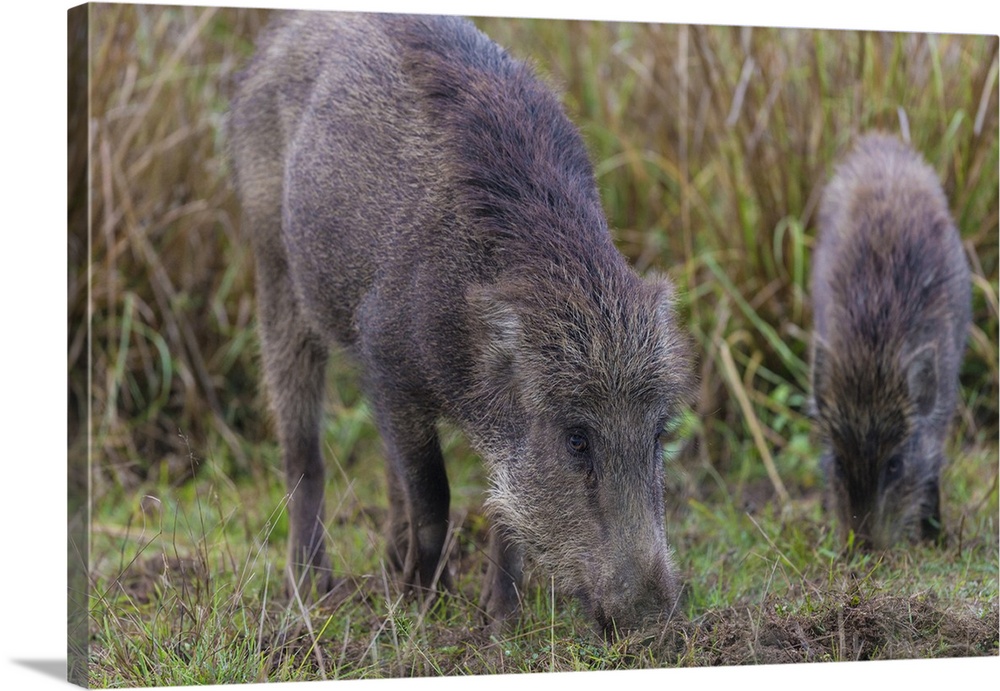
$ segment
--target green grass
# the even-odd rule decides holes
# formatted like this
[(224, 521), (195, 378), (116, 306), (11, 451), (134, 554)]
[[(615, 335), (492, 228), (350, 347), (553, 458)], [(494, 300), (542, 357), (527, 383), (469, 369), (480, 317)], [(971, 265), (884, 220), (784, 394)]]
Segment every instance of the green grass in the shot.
[[(267, 11), (99, 4), (92, 9), (91, 192), (70, 206), (69, 355), (71, 472), (86, 477), (93, 496), (89, 551), (79, 566), (89, 580), (87, 666), (91, 684), (108, 687), (451, 674), (476, 674), (998, 654), (998, 189), (997, 38), (987, 37), (484, 19), (477, 23), (517, 56), (530, 57), (559, 92), (586, 139), (617, 245), (639, 271), (666, 271), (680, 290), (682, 316), (697, 345), (698, 401), (680, 423), (666, 474), (667, 529), (686, 583), (682, 616), (660, 630), (604, 643), (574, 600), (553, 593), (544, 573), (532, 575), (521, 621), (500, 636), (487, 635), (477, 605), (485, 562), (484, 471), (459, 434), (443, 430), (452, 494), (454, 592), (436, 601), (405, 597), (383, 563), (386, 506), (380, 443), (350, 367), (338, 360), (331, 369), (324, 446), (328, 470), (328, 541), (340, 587), (325, 601), (306, 605), (285, 594), (282, 571), (288, 530), (279, 454), (260, 388), (251, 264), (229, 185), (221, 129), (234, 73), (248, 58)], [(822, 507), (822, 479), (806, 409), (810, 310), (808, 285), (818, 195), (832, 166), (856, 133), (877, 127), (899, 132), (902, 112), (913, 142), (940, 174), (972, 266), (974, 323), (961, 376), (961, 399), (942, 482), (946, 542), (869, 555), (849, 552)], [(93, 314), (87, 345), (88, 267)]]
[[(94, 527), (93, 600), (94, 644), (89, 661), (93, 682), (103, 686), (242, 682), (306, 679), (618, 669), (644, 667), (982, 655), (997, 655), (997, 491), (975, 480), (995, 473), (995, 448), (978, 454), (959, 453), (949, 470), (944, 508), (949, 540), (945, 547), (919, 545), (887, 555), (849, 553), (823, 515), (816, 492), (780, 506), (771, 501), (754, 506), (731, 495), (710, 501), (672, 496), (668, 528), (686, 583), (683, 616), (661, 630), (605, 644), (574, 601), (553, 594), (543, 574), (536, 574), (525, 593), (523, 617), (512, 630), (491, 637), (484, 631), (477, 600), (484, 564), (485, 520), (479, 511), (481, 482), (474, 459), (463, 453), (450, 467), (459, 487), (452, 515), (458, 530), (449, 563), (456, 576), (456, 591), (434, 602), (404, 596), (382, 562), (385, 497), (377, 458), (343, 472), (334, 461), (329, 486), (329, 538), (339, 587), (327, 601), (306, 605), (284, 594), (280, 566), (287, 537), (280, 482), (233, 485), (215, 469), (204, 471), (203, 481), (172, 490), (154, 486), (130, 503), (125, 495), (107, 503)], [(330, 458), (351, 452), (337, 444), (332, 424), (326, 438)], [(767, 483), (761, 473), (747, 482)]]

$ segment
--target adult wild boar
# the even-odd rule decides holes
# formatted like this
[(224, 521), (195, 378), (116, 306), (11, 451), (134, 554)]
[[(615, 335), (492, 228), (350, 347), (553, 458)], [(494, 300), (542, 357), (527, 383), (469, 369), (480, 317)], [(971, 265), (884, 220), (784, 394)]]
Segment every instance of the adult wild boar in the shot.
[(585, 147), (554, 96), (525, 64), (513, 59), (466, 20), (445, 17), (302, 13), (282, 16), (267, 34), (237, 87), (228, 123), (235, 180), (256, 259), (259, 320), (266, 383), (279, 432), (290, 498), (291, 571), (321, 588), (330, 586), (330, 565), (323, 543), (323, 466), (320, 450), (320, 417), (329, 345), (336, 342), (356, 360), (385, 446), (390, 504), (388, 559), (410, 587), (426, 589), (450, 580), (441, 555), (448, 531), (449, 487), (435, 426), (441, 418), (456, 423), (485, 461), (492, 481), (487, 504), (492, 519), (490, 562), (482, 597), (487, 615), (498, 622), (516, 613), (526, 558), (584, 601), (603, 630), (634, 628), (674, 610), (678, 594), (677, 574), (664, 527), (661, 435), (690, 390), (688, 348), (674, 321), (672, 287), (665, 278), (640, 280), (612, 245)]
[(824, 192), (819, 219), (820, 230), (813, 261), (812, 290), (815, 329), (812, 365), (812, 382), (816, 424), (824, 443), (822, 462), (829, 490), (828, 500), (844, 530), (852, 530), (860, 542), (882, 550), (900, 539), (937, 538), (941, 527), (939, 482), (946, 436), (956, 405), (959, 372), (970, 318), (970, 274), (958, 233), (950, 217), (947, 202), (935, 172), (912, 149), (891, 135), (873, 134), (863, 137), (838, 167)]

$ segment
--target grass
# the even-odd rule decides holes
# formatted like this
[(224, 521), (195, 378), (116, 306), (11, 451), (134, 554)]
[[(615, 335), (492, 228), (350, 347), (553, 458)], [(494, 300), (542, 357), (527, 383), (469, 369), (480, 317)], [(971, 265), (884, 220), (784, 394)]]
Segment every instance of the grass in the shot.
[[(404, 597), (383, 566), (381, 527), (385, 503), (378, 462), (348, 469), (335, 464), (329, 488), (329, 537), (339, 586), (327, 600), (309, 606), (284, 596), (280, 570), (286, 536), (280, 483), (235, 487), (211, 470), (200, 482), (119, 503), (121, 514), (94, 525), (94, 573), (92, 619), (100, 624), (90, 658), (92, 682), (101, 686), (242, 682), (582, 670), (991, 655), (997, 654), (997, 497), (995, 488), (964, 499), (955, 493), (969, 477), (993, 466), (995, 456), (983, 452), (977, 457), (960, 454), (950, 470), (944, 517), (950, 527), (946, 548), (923, 545), (888, 555), (849, 554), (825, 521), (816, 494), (778, 506), (771, 501), (755, 506), (735, 500), (673, 502), (668, 527), (686, 578), (684, 616), (660, 631), (607, 644), (599, 639), (574, 601), (552, 594), (543, 575), (537, 574), (526, 594), (523, 617), (514, 630), (492, 638), (482, 629), (477, 597), (484, 566), (485, 522), (478, 509), (481, 500), (466, 489), (458, 498), (452, 514), (458, 528), (449, 563), (457, 577), (455, 592), (436, 602)], [(328, 456), (336, 459), (344, 452), (328, 433)], [(479, 485), (481, 478), (455, 478), (462, 488)]]
[[(107, 687), (426, 675), (558, 671), (840, 660), (998, 655), (998, 604), (998, 62), (996, 37), (484, 19), (479, 26), (518, 56), (531, 58), (560, 94), (589, 147), (609, 220), (621, 250), (640, 271), (666, 271), (680, 289), (682, 314), (698, 346), (699, 401), (682, 422), (667, 469), (667, 530), (686, 581), (683, 616), (660, 631), (605, 644), (574, 601), (552, 592), (544, 574), (534, 574), (520, 623), (499, 637), (485, 634), (476, 601), (485, 564), (484, 472), (458, 433), (444, 430), (453, 498), (455, 592), (433, 603), (403, 596), (383, 565), (385, 500), (380, 443), (349, 366), (333, 364), (324, 442), (328, 468), (328, 537), (340, 586), (327, 600), (308, 606), (284, 594), (281, 571), (287, 537), (282, 472), (259, 381), (251, 265), (228, 183), (221, 128), (234, 73), (248, 58), (267, 11), (95, 4), (90, 11), (90, 107), (91, 159), (71, 158), (69, 316), (70, 468), (92, 492), (93, 514), (77, 560), (86, 583), (84, 654), (90, 684)], [(858, 131), (903, 128), (941, 176), (973, 270), (973, 319), (944, 488), (945, 546), (917, 545), (881, 556), (849, 554), (821, 507), (822, 480), (806, 410), (810, 309), (808, 281), (818, 195), (833, 163)], [(90, 190), (71, 184), (89, 164)]]

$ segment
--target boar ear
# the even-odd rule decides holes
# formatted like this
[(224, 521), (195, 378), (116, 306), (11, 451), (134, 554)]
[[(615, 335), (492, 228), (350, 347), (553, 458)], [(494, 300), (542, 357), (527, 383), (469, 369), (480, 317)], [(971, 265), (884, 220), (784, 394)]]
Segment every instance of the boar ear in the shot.
[(693, 403), (697, 378), (693, 342), (687, 331), (678, 327), (677, 297), (674, 285), (666, 274), (653, 273), (648, 275), (646, 285), (652, 292), (654, 316), (653, 335), (659, 342), (658, 353), (660, 370), (668, 373), (667, 380), (674, 396), (675, 404), (686, 405)]
[(512, 304), (497, 294), (488, 286), (474, 286), (467, 294), (467, 303), (472, 318), (470, 322), (478, 325), (476, 337), (480, 344), (482, 356), (489, 370), (509, 369), (520, 344), (522, 327), (521, 321)]
[(676, 293), (673, 284), (665, 274), (652, 273), (648, 278), (649, 284), (654, 292), (656, 302), (657, 316), (664, 321), (669, 321), (674, 318), (676, 298)]
[(650, 273), (646, 280), (646, 288), (650, 291), (657, 327), (666, 336), (668, 341), (674, 338), (675, 323), (677, 318), (676, 313), (676, 292), (674, 286), (666, 274)]
[(910, 397), (919, 415), (927, 415), (933, 409), (937, 395), (937, 350), (935, 344), (926, 344), (908, 356), (905, 361), (906, 379)]
[(824, 406), (827, 394), (828, 368), (830, 353), (828, 343), (818, 334), (814, 333), (813, 338), (811, 374), (812, 394), (808, 403), (808, 412), (811, 417), (817, 417), (820, 410)]

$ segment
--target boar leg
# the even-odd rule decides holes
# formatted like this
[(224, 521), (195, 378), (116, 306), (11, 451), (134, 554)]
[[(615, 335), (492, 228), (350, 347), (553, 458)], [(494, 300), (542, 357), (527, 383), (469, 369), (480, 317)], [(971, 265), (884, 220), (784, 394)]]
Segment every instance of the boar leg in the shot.
[(494, 525), (491, 529), (490, 541), (489, 564), (483, 589), (480, 604), (492, 626), (500, 626), (518, 610), (520, 604), (519, 593), (522, 581), (523, 560), (521, 550), (516, 544), (509, 540), (503, 528)]
[(306, 324), (299, 309), (283, 255), (276, 252), (257, 251), (258, 315), (265, 376), (271, 407), (277, 423), (289, 496), (288, 508), (290, 531), (288, 573), (290, 590), (309, 593), (314, 585), (319, 593), (326, 593), (332, 586), (332, 574), (324, 546), (324, 470), (320, 444), (320, 426), (328, 349)]
[(438, 585), (446, 589), (451, 585), (448, 573), (441, 563), (448, 530), (448, 517), (450, 494), (443, 458), (433, 423), (427, 420), (425, 424), (414, 423), (412, 410), (407, 410), (405, 422), (399, 422), (389, 413), (378, 414), (379, 428), (385, 444), (390, 510), (389, 542), (387, 550), (389, 562), (401, 573), (405, 586), (431, 591)]

